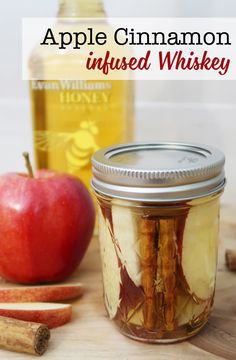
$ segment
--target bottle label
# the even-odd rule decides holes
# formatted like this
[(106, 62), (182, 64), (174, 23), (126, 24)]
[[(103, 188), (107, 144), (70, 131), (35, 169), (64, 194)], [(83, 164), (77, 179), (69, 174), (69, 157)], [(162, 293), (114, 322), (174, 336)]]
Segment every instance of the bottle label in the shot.
[(58, 102), (63, 105), (85, 105), (108, 104), (110, 101), (112, 86), (111, 82), (98, 82), (76, 81), (69, 80), (55, 81), (45, 81), (33, 80), (31, 83), (31, 89), (34, 91), (54, 91), (58, 93), (59, 97), (60, 98), (54, 97), (54, 101)]
[(31, 85), (32, 86), (32, 90), (56, 90), (54, 91), (63, 90), (78, 90), (82, 91), (101, 90), (111, 90), (112, 86), (111, 82), (95, 82), (79, 80), (68, 80), (52, 81), (32, 80)]
[[(31, 83), (31, 90), (34, 98), (34, 102), (41, 105), (37, 111), (37, 119), (35, 118), (34, 140), (35, 148), (41, 153), (46, 153), (49, 160), (49, 166), (63, 170), (76, 175), (81, 169), (89, 167), (92, 154), (102, 146), (106, 146), (114, 142), (122, 142), (125, 129), (125, 119), (122, 104), (123, 99), (122, 94), (123, 82), (100, 81), (52, 80), (47, 81), (33, 80)], [(114, 131), (111, 134), (110, 129), (111, 119), (112, 121), (112, 127)]]

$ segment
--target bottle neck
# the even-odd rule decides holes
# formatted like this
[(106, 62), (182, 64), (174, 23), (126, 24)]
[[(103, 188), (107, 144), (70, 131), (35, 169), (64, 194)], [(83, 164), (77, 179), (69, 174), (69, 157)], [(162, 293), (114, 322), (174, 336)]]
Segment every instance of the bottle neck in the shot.
[(102, 0), (59, 0), (59, 8), (58, 15), (56, 15), (60, 18), (65, 17), (102, 17), (106, 17), (106, 13), (105, 13)]

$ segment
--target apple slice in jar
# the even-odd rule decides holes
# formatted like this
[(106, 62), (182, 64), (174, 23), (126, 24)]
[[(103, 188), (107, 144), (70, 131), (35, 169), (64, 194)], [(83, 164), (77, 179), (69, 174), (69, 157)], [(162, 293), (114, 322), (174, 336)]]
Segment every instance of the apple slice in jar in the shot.
[(99, 235), (100, 249), (102, 262), (103, 272), (104, 294), (104, 299), (107, 311), (111, 319), (115, 317), (120, 304), (121, 281), (121, 277), (119, 264), (113, 239), (111, 234), (109, 220), (105, 219), (100, 209), (99, 209), (98, 213), (99, 223)]
[(181, 268), (184, 288), (194, 297), (199, 301), (208, 299), (213, 295), (215, 284), (215, 278), (217, 262), (217, 243), (218, 239), (219, 211), (219, 203), (218, 199), (204, 203), (195, 205), (189, 210), (184, 227), (182, 243), (181, 262)]
[(196, 319), (202, 314), (203, 314), (207, 306), (207, 302), (203, 302), (198, 304), (194, 301), (194, 299), (189, 296), (184, 295), (184, 296), (178, 295), (180, 296), (177, 296), (175, 317), (177, 321), (178, 326), (181, 326), (189, 324), (195, 320)]
[(119, 253), (119, 257), (122, 263), (125, 267), (130, 278), (134, 283), (137, 287), (141, 285), (141, 276), (140, 259), (138, 237), (138, 227), (137, 220), (135, 215), (130, 208), (133, 205), (130, 202), (122, 200), (114, 199), (112, 202), (112, 217), (114, 233), (115, 238), (117, 242)]

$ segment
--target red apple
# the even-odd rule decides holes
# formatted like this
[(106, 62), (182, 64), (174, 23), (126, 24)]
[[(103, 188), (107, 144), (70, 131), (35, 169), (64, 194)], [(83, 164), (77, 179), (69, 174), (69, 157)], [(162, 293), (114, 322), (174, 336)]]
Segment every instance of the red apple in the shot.
[(87, 189), (81, 181), (71, 176), (47, 170), (41, 170), (33, 177), (29, 175), (13, 173), (7, 174), (0, 177), (0, 275), (10, 281), (30, 284), (62, 281), (72, 273), (83, 258), (93, 233), (95, 218), (95, 212), (93, 202)]

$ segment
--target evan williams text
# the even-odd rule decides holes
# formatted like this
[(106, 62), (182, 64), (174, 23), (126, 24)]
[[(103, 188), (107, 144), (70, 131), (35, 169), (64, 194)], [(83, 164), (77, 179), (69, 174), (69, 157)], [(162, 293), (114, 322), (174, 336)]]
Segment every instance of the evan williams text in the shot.
[[(201, 71), (217, 71), (222, 76), (226, 75), (229, 69), (230, 63), (230, 59), (223, 57), (222, 58), (209, 56), (207, 50), (197, 55), (192, 51), (187, 54), (182, 51), (159, 51), (157, 54), (157, 60), (160, 71), (164, 70)], [(116, 58), (111, 55), (110, 51), (106, 51), (105, 56), (96, 58), (91, 51), (85, 65), (88, 70), (102, 71), (103, 74), (108, 75), (110, 71), (118, 70), (120, 71), (133, 70), (149, 70), (152, 65), (150, 59), (151, 55), (151, 51), (147, 51), (144, 57), (137, 58), (135, 57), (128, 58), (126, 57)]]

